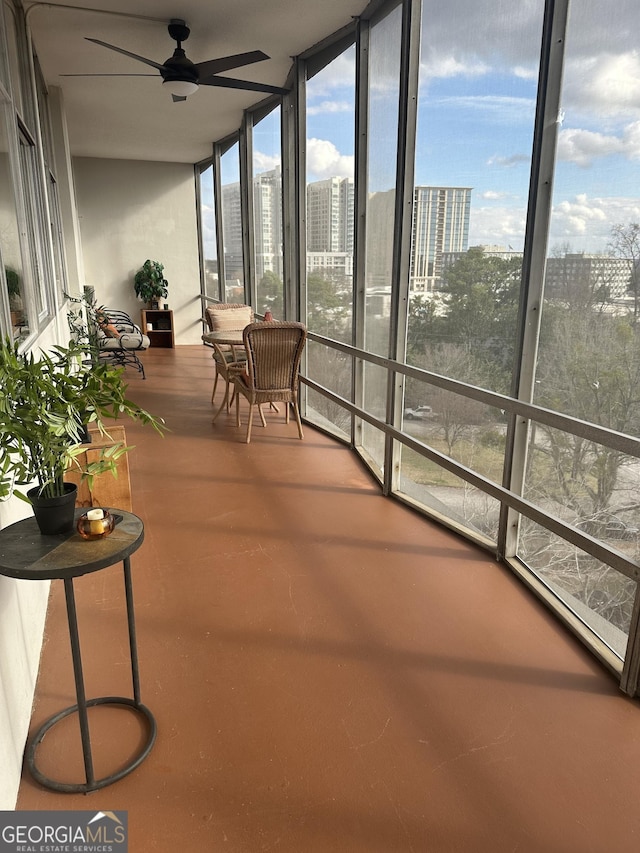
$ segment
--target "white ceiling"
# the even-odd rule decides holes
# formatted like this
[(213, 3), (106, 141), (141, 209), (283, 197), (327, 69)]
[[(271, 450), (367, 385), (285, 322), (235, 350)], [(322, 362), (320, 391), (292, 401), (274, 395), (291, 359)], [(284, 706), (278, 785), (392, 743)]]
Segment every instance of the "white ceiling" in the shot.
[[(171, 56), (176, 45), (166, 30), (170, 18), (183, 18), (192, 31), (184, 45), (187, 57), (194, 63), (253, 50), (263, 50), (271, 59), (228, 72), (226, 76), (284, 86), (293, 58), (348, 23), (366, 7), (366, 0), (179, 0), (82, 0), (79, 5), (31, 2), (24, 2), (34, 43), (47, 85), (62, 88), (73, 156), (152, 160), (193, 163), (211, 156), (211, 142), (230, 134), (239, 127), (244, 109), (266, 97), (261, 93), (201, 86), (199, 91), (184, 102), (175, 103), (163, 88), (161, 76), (139, 77), (63, 77), (67, 74), (154, 74), (154, 68), (85, 40), (85, 36), (96, 38), (160, 63)], [(102, 9), (117, 15), (93, 11)]]

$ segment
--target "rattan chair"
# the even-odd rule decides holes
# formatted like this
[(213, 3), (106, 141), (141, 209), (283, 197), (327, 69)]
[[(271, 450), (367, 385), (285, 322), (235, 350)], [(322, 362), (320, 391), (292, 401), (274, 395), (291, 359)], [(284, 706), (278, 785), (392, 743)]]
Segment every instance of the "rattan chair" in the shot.
[(289, 406), (292, 406), (298, 429), (299, 438), (303, 439), (303, 434), (298, 401), (298, 375), (300, 362), (307, 335), (305, 325), (294, 322), (263, 322), (249, 325), (244, 329), (243, 336), (247, 357), (246, 372), (235, 374), (232, 378), (236, 394), (236, 424), (240, 427), (240, 395), (246, 397), (249, 403), (246, 443), (250, 443), (254, 406), (258, 407), (263, 427), (267, 424), (260, 404), (279, 402), (285, 403), (285, 421), (289, 423)]
[[(212, 344), (214, 351), (212, 356), (215, 364), (215, 375), (211, 399), (213, 404), (219, 378), (222, 377), (225, 383), (225, 393), (222, 404), (216, 412), (213, 419), (214, 422), (224, 407), (229, 413), (232, 400), (230, 393), (232, 375), (236, 372), (244, 370), (244, 362), (247, 357), (243, 346), (218, 345)], [(207, 306), (204, 318), (209, 331), (217, 331), (233, 329), (241, 330), (246, 325), (254, 322), (254, 313), (250, 306), (238, 303), (220, 303)]]

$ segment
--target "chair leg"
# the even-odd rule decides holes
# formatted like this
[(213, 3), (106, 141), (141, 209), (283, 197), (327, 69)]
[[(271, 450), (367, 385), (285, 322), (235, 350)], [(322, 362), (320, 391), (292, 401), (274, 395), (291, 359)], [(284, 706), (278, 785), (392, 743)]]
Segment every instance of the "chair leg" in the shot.
[(294, 413), (298, 429), (299, 438), (303, 440), (303, 432), (301, 420), (297, 401), (293, 401), (292, 405), (294, 409)]
[(217, 369), (215, 375), (211, 399), (211, 403), (213, 404), (216, 390), (218, 382), (219, 376)]
[(212, 423), (214, 423), (221, 412), (225, 407), (227, 412), (231, 411), (230, 410), (229, 399), (229, 382), (225, 377), (225, 392), (222, 401), (213, 418)]
[(253, 417), (254, 405), (250, 403), (248, 419), (246, 438), (246, 444), (250, 443), (251, 432), (252, 426)]
[(258, 409), (260, 414), (262, 425), (265, 429), (267, 425), (263, 410), (262, 408), (262, 404), (258, 404)]

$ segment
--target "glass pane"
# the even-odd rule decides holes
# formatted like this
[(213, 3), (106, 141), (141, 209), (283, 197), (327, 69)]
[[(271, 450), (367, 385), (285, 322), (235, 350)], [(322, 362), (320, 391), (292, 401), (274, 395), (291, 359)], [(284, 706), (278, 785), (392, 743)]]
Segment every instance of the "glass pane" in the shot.
[(202, 246), (202, 253), (204, 268), (204, 294), (217, 300), (221, 300), (219, 285), (216, 234), (216, 229), (213, 178), (213, 165), (210, 165), (199, 174), (200, 212), (200, 227)]
[(468, 529), (477, 535), (492, 542), (496, 540), (500, 508), (497, 501), (459, 478), (455, 475), (446, 471), (441, 466), (408, 449), (403, 447), (400, 491), (419, 503), (461, 527)]
[(310, 329), (338, 340), (351, 343), (354, 229), (354, 138), (355, 116), (355, 47), (351, 46), (307, 82), (307, 138), (306, 142), (307, 160), (306, 221), (307, 257), (307, 323)]
[(34, 292), (37, 314), (42, 318), (49, 310), (49, 295), (52, 291), (52, 272), (49, 258), (46, 253), (46, 248), (50, 245), (51, 231), (43, 196), (43, 191), (35, 146), (21, 134), (19, 144), (22, 187), (27, 217), (27, 236), (29, 244), (31, 268), (35, 282)]
[(225, 302), (245, 303), (245, 298), (242, 235), (241, 199), (239, 175), (239, 145), (237, 142), (221, 157), (222, 221), (224, 251), (225, 291)]
[(12, 6), (5, 8), (4, 12), (7, 31), (7, 43), (11, 89), (14, 105), (17, 112), (23, 113), (23, 103), (21, 81), (17, 30), (16, 27), (15, 12)]
[[(629, 94), (640, 87), (640, 63), (633, 34), (640, 25), (640, 7), (629, 3), (613, 17), (606, 0), (592, 0), (572, 6), (567, 37), (562, 96), (563, 123), (559, 130), (549, 246), (534, 399), (539, 404), (637, 437), (640, 430), (640, 248), (640, 162), (636, 156), (637, 106)], [(532, 424), (525, 495), (554, 509), (560, 517), (629, 555), (638, 557), (638, 507), (640, 488), (638, 460), (607, 446)], [(611, 602), (620, 599), (619, 586), (629, 589), (628, 581), (543, 531), (538, 531), (534, 549), (527, 543), (528, 526), (524, 527), (519, 552), (543, 578), (561, 570), (563, 579), (576, 576), (566, 588), (590, 607), (584, 618), (597, 633), (600, 617), (610, 620), (622, 631), (628, 630), (628, 600), (613, 615)]]
[[(351, 400), (352, 372), (352, 358), (329, 348), (318, 342), (308, 340), (306, 348), (308, 374), (326, 388), (347, 400)], [(351, 415), (345, 408), (313, 390), (307, 390), (306, 411), (305, 415), (317, 424), (344, 439), (349, 438), (351, 426)]]
[[(515, 4), (502, 0), (481, 0), (471, 6), (459, 0), (443, 5), (432, 0), (424, 0), (419, 87), (409, 311), (406, 363), (501, 393), (509, 393), (514, 362), (535, 113), (540, 46), (544, 4)], [(438, 449), (500, 483), (503, 463), (505, 422), (502, 413), (410, 379), (406, 384), (404, 430), (426, 429), (424, 421), (408, 420), (406, 414), (421, 406), (431, 407), (433, 414), (427, 424)], [(475, 512), (467, 519), (463, 511), (469, 487), (454, 479), (448, 488), (460, 488), (461, 495), (441, 502), (451, 508), (452, 516), (477, 531)], [(404, 469), (408, 454), (402, 450), (403, 487), (408, 490), (411, 474)], [(481, 531), (493, 537), (497, 528), (493, 519)]]
[(22, 338), (28, 336), (29, 328), (24, 286), (24, 270), (19, 239), (19, 231), (14, 188), (12, 177), (9, 152), (8, 107), (2, 108), (0, 104), (0, 256), (4, 269), (4, 276), (7, 289), (13, 338)]
[[(396, 175), (402, 19), (402, 7), (398, 6), (383, 19), (371, 28), (370, 39), (368, 158), (365, 263), (364, 349), (383, 356), (389, 356), (389, 342)], [(365, 364), (363, 374), (363, 408), (384, 421), (386, 416), (388, 373), (375, 365)], [(384, 435), (368, 423), (362, 422), (362, 450), (375, 471), (381, 472), (384, 461)]]
[(281, 110), (279, 106), (253, 127), (253, 190), (255, 269), (257, 292), (257, 313), (264, 313), (269, 308), (276, 319), (284, 319), (283, 251), (281, 151)]
[[(520, 534), (520, 554), (527, 564), (545, 583), (563, 604), (583, 621), (620, 659), (624, 660), (637, 583), (534, 523), (525, 518)], [(616, 540), (617, 547), (621, 540)]]

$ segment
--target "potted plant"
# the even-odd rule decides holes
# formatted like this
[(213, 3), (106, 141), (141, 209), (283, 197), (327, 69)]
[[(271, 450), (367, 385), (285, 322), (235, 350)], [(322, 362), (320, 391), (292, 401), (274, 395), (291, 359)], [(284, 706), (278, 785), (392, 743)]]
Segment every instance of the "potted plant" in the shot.
[(164, 277), (164, 266), (159, 262), (147, 259), (143, 265), (136, 273), (134, 279), (134, 284), (136, 295), (152, 309), (156, 309), (160, 307), (160, 300), (166, 298), (168, 293), (168, 282)]
[(5, 266), (5, 276), (10, 309), (12, 326), (19, 326), (23, 310), (23, 305), (21, 296), (20, 279), (18, 272), (11, 267)]
[[(20, 352), (18, 344), (7, 339), (0, 348), (0, 374), (3, 378), (3, 392), (0, 396), (0, 500), (5, 500), (13, 494), (36, 507), (40, 500), (71, 503), (66, 520), (53, 529), (40, 527), (42, 533), (65, 532), (73, 526), (76, 485), (64, 483), (65, 471), (74, 464), (86, 480), (107, 471), (117, 475), (116, 462), (121, 455), (131, 449), (120, 443), (104, 449), (99, 459), (82, 469), (77, 458), (83, 451), (81, 444), (86, 435), (86, 425), (93, 422), (102, 434), (108, 435), (107, 421), (125, 415), (144, 424), (149, 424), (162, 434), (162, 422), (126, 398), (127, 387), (122, 381), (123, 370), (103, 362), (88, 365), (81, 363), (86, 354), (81, 346), (72, 341), (67, 347), (57, 346), (37, 358), (31, 353)], [(25, 494), (18, 486), (33, 486)]]

